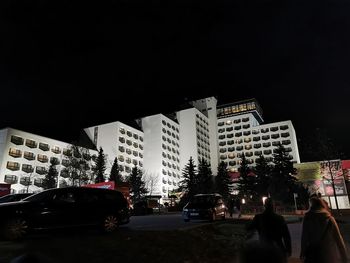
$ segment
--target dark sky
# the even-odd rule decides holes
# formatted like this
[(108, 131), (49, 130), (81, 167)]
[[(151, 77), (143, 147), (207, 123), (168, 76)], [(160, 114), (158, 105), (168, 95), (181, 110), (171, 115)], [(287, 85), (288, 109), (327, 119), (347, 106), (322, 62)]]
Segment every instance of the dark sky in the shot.
[(204, 1), (194, 0), (182, 1), (139, 1), (129, 0), (74, 3), (70, 1), (7, 1), (0, 2), (0, 31), (1, 37), (0, 60), (1, 113), (0, 128), (8, 126), (66, 141), (75, 140), (81, 128), (118, 120), (124, 121), (147, 115), (175, 110), (187, 100), (216, 95), (222, 104), (255, 96), (263, 107), (265, 122), (292, 120), (301, 144), (305, 142), (316, 128), (324, 128), (350, 159), (349, 117), (350, 79), (350, 5), (347, 1), (297, 0), (258, 1), (228, 0)]

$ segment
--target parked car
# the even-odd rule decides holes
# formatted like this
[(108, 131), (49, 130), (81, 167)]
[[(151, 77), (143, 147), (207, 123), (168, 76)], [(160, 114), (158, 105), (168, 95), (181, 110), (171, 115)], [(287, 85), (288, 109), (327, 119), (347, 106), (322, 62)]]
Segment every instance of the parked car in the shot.
[(33, 230), (73, 227), (90, 226), (98, 226), (106, 232), (111, 232), (117, 229), (118, 225), (129, 223), (130, 216), (127, 202), (121, 192), (111, 190), (92, 188), (86, 188), (70, 187), (64, 188), (50, 189), (26, 198), (18, 202), (6, 203), (0, 204), (0, 226), (2, 226), (2, 233), (6, 239), (16, 239), (20, 238), (27, 233)]
[(222, 196), (218, 194), (198, 194), (193, 197), (185, 206), (183, 209), (183, 218), (185, 222), (187, 222), (193, 219), (200, 219), (213, 221), (219, 218), (225, 219), (227, 208), (223, 201)]
[(10, 194), (0, 197), (0, 203), (4, 203), (11, 202), (20, 201), (34, 194), (32, 193), (21, 193), (17, 194)]

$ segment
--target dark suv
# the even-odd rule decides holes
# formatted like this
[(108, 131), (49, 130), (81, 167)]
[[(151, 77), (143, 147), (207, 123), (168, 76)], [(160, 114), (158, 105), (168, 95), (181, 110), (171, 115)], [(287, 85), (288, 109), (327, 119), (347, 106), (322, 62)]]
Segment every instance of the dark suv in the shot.
[(120, 192), (112, 190), (89, 188), (73, 188), (50, 189), (26, 198), (22, 201), (9, 203), (0, 204), (0, 226), (2, 226), (2, 233), (6, 239), (18, 239), (31, 230), (58, 228), (85, 226), (99, 226), (103, 229), (108, 232), (114, 231), (119, 225), (128, 223), (130, 215), (127, 201)]
[(20, 193), (18, 194), (10, 194), (0, 197), (0, 203), (14, 202), (22, 200), (34, 194), (32, 193)]
[(217, 219), (217, 218), (224, 219), (226, 214), (227, 208), (224, 203), (221, 194), (199, 194), (195, 195), (183, 209), (183, 218), (185, 222), (187, 222), (193, 219), (207, 219), (213, 221)]

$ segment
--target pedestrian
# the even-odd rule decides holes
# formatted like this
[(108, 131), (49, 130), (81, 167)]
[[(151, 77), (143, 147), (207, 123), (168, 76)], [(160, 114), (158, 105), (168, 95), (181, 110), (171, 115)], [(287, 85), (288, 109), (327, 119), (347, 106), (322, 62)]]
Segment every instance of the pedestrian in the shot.
[(234, 209), (234, 204), (235, 206), (234, 202), (235, 203), (233, 198), (231, 197), (229, 200), (228, 205), (229, 213), (231, 218), (232, 218)]
[(283, 260), (282, 262), (287, 262), (287, 258), (291, 255), (291, 239), (289, 230), (283, 216), (276, 214), (274, 210), (274, 204), (272, 198), (266, 198), (264, 205), (265, 209), (263, 213), (255, 215), (253, 219), (251, 224), (248, 226), (248, 230), (257, 230), (259, 236), (259, 240), (263, 247), (269, 246), (273, 249), (277, 249), (281, 253)]
[(238, 218), (242, 217), (241, 216), (241, 203), (239, 197), (238, 199), (236, 199), (235, 204), (236, 210), (237, 208)]
[(335, 263), (339, 262), (343, 263), (347, 262), (347, 256), (345, 244), (334, 217), (330, 213), (327, 206), (322, 198), (312, 197), (310, 200), (310, 206), (309, 211), (305, 214), (302, 228), (301, 251), (300, 257), (304, 263)]

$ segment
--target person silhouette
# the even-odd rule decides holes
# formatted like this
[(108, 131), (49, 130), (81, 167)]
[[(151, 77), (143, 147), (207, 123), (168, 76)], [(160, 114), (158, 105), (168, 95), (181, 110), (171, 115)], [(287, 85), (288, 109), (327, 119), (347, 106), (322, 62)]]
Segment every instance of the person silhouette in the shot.
[(250, 225), (247, 226), (248, 230), (257, 230), (259, 236), (259, 240), (263, 247), (268, 246), (275, 248), (279, 250), (283, 256), (283, 262), (287, 262), (287, 258), (291, 255), (292, 250), (291, 245), (291, 238), (289, 230), (286, 223), (284, 219), (281, 215), (276, 214), (274, 210), (274, 201), (270, 198), (266, 198), (264, 205), (265, 209), (263, 213), (255, 215)]
[(302, 228), (301, 249), (300, 258), (306, 263), (311, 263), (315, 262), (320, 263), (328, 263), (347, 262), (347, 254), (345, 244), (336, 221), (329, 211), (328, 207), (323, 198), (313, 197), (309, 199), (310, 205), (310, 209), (304, 216)]

